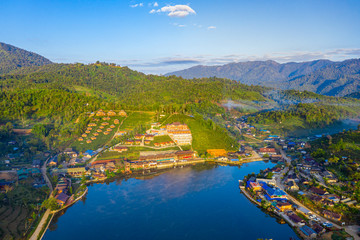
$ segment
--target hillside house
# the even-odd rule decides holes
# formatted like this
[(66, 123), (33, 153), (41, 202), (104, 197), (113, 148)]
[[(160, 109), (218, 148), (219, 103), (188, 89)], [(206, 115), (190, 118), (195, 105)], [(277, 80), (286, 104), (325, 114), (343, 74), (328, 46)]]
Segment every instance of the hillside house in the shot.
[(120, 110), (119, 112), (119, 116), (126, 117), (127, 115), (127, 114), (124, 110)]

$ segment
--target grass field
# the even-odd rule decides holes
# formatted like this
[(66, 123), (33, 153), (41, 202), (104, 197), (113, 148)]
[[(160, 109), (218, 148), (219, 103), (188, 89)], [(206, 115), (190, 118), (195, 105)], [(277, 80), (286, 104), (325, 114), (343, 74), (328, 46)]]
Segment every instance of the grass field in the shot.
[(167, 135), (163, 135), (165, 136), (155, 136), (153, 142), (152, 140), (151, 145), (153, 145), (155, 143), (168, 142), (173, 140)]
[(130, 112), (120, 128), (122, 130), (124, 130), (131, 131), (140, 126), (142, 126), (147, 129), (150, 128), (150, 125), (154, 120), (155, 113), (151, 112)]
[(216, 130), (208, 126), (205, 121), (197, 120), (191, 117), (184, 115), (177, 114), (172, 116), (166, 121), (165, 120), (164, 125), (170, 123), (175, 122), (179, 122), (186, 123), (189, 127), (191, 131), (193, 139), (192, 145), (193, 149), (198, 151), (199, 154), (206, 152), (207, 149), (219, 149), (234, 150), (234, 147), (237, 145), (235, 140), (230, 137), (227, 133), (221, 130)]
[[(83, 141), (76, 140), (72, 145), (72, 149), (73, 148), (78, 151), (82, 152), (88, 150), (88, 149), (95, 150), (103, 146), (104, 145), (113, 137), (122, 121), (125, 118), (118, 116), (110, 117), (110, 120), (103, 120), (104, 117), (97, 117), (95, 116), (91, 118), (93, 119), (97, 119), (99, 121), (89, 121), (96, 124), (96, 126), (91, 126), (92, 130), (88, 133), (84, 133), (88, 135), (86, 136), (88, 137), (82, 137)], [(112, 130), (108, 135), (103, 134), (112, 125), (116, 126)], [(97, 138), (90, 143), (85, 142), (88, 140), (91, 140), (91, 137), (95, 137)], [(114, 121), (115, 119), (119, 119), (119, 123), (115, 125)], [(108, 125), (104, 125), (104, 126), (101, 124), (106, 122), (110, 124)], [(96, 132), (100, 129), (103, 132)], [(94, 136), (95, 133), (99, 134), (97, 135), (99, 136)], [(103, 126), (103, 129), (100, 128), (100, 126)]]

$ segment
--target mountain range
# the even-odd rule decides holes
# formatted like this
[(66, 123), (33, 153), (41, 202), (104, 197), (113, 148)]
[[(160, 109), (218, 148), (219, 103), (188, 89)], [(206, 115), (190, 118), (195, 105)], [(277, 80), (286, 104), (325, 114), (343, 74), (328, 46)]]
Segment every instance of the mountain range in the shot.
[(248, 85), (258, 85), (274, 87), (281, 89), (293, 89), (302, 91), (306, 90), (325, 95), (334, 96), (344, 96), (360, 90), (360, 59), (352, 59), (339, 62), (335, 62), (328, 60), (318, 60), (298, 63), (292, 62), (281, 64), (271, 60), (265, 61), (255, 61), (232, 63), (219, 66), (195, 66), (187, 69), (166, 74), (166, 76), (176, 75), (186, 79), (210, 77), (216, 76), (216, 77), (232, 79)]

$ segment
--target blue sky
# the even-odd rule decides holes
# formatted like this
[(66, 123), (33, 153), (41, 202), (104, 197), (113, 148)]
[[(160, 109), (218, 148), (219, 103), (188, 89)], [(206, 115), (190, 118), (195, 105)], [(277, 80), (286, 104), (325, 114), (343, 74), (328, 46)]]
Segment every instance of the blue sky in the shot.
[(304, 61), (322, 58), (337, 60), (360, 57), (360, 1), (355, 0), (211, 0), (139, 1), (130, 0), (0, 0), (0, 41), (41, 54), (55, 62), (79, 62), (88, 63), (98, 61), (112, 62), (148, 73), (162, 74), (200, 64), (207, 65), (216, 65), (237, 61), (260, 60), (272, 59), (280, 62), (297, 61)]

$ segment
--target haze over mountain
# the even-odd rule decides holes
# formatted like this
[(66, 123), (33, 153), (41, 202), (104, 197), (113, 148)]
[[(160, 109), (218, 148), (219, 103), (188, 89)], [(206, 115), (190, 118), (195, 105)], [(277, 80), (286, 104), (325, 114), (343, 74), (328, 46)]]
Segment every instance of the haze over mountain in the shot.
[(24, 50), (11, 45), (0, 42), (0, 74), (5, 74), (22, 67), (39, 66), (53, 63), (50, 60), (42, 56), (35, 53)]
[(239, 81), (246, 84), (269, 86), (284, 89), (309, 90), (321, 94), (335, 96), (343, 96), (360, 90), (360, 59), (352, 59), (341, 62), (333, 62), (329, 60), (319, 60), (297, 63), (293, 62), (281, 64), (271, 60), (265, 61), (256, 61), (233, 63), (220, 66), (195, 66), (187, 69), (166, 74), (166, 76), (174, 75), (189, 79), (215, 76)]

